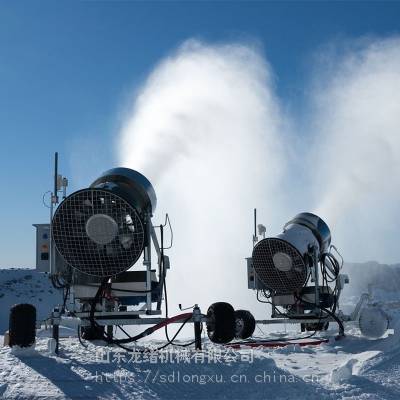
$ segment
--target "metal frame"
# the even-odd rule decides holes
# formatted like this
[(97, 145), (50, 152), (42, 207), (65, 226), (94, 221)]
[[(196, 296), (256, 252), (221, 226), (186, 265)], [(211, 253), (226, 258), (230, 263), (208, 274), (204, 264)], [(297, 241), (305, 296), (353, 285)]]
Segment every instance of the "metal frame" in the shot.
[[(107, 311), (95, 311), (95, 318), (99, 315), (103, 315), (115, 316), (124, 315), (128, 313), (131, 315), (161, 315), (161, 303), (164, 284), (164, 280), (161, 274), (158, 278), (158, 282), (159, 288), (152, 290), (152, 283), (154, 282), (152, 279), (152, 243), (154, 246), (158, 259), (158, 267), (162, 261), (162, 257), (163, 257), (156, 233), (151, 221), (151, 216), (148, 214), (145, 221), (146, 231), (146, 240), (147, 244), (144, 248), (143, 253), (143, 264), (145, 267), (145, 271), (146, 276), (144, 289), (140, 289), (135, 293), (133, 288), (131, 293), (127, 297), (145, 297), (146, 299), (145, 303), (139, 310), (131, 311), (117, 311), (116, 309)], [(76, 307), (76, 302), (81, 303), (82, 299), (74, 294), (73, 288), (78, 285), (71, 284), (71, 288), (70, 303), (72, 307), (71, 311), (78, 317), (85, 317), (88, 313)], [(153, 301), (152, 296), (156, 290), (159, 295), (155, 309), (153, 309)], [(118, 292), (119, 291), (117, 287), (113, 288), (113, 284), (117, 285), (119, 282), (111, 282), (111, 292)], [(167, 269), (159, 268), (160, 272), (166, 277)], [(78, 286), (94, 286), (98, 287), (100, 285), (86, 285), (83, 283)], [(125, 283), (137, 283), (137, 281), (129, 281)], [(146, 293), (142, 293), (142, 291), (146, 291)]]

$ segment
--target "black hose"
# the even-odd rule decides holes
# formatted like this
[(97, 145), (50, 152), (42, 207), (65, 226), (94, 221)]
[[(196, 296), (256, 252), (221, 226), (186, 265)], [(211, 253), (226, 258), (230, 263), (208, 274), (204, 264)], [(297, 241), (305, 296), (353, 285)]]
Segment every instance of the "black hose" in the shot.
[(83, 340), (82, 342), (81, 331), (81, 326), (78, 326), (77, 332), (78, 338), (78, 339), (80, 343), (83, 347), (87, 348), (88, 346), (84, 344)]
[[(316, 306), (318, 308), (322, 311), (327, 313), (330, 316), (338, 323), (339, 329), (339, 336), (344, 336), (344, 326), (341, 320), (331, 311), (317, 304), (311, 303), (304, 300), (298, 296), (296, 294), (296, 298), (301, 302), (305, 304)], [(320, 318), (320, 322), (322, 319), (322, 318)], [(323, 317), (323, 318), (327, 318), (328, 317)]]
[[(123, 349), (130, 352), (140, 352), (145, 353), (151, 351), (158, 351), (163, 349), (170, 345), (175, 345), (173, 342), (186, 324), (191, 318), (192, 317), (188, 317), (181, 325), (177, 332), (174, 335), (171, 340), (170, 340), (165, 344), (155, 349), (150, 349), (152, 350), (146, 349), (133, 349), (122, 345), (120, 341), (113, 341), (109, 343), (114, 344)], [(191, 342), (180, 346), (188, 346), (194, 343), (195, 342)], [(125, 342), (123, 343), (127, 343), (129, 342)]]

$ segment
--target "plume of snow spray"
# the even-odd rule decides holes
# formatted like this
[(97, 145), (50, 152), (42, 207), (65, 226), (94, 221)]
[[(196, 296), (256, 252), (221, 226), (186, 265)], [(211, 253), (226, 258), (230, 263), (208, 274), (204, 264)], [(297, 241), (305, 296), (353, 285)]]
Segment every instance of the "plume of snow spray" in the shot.
[[(157, 215), (160, 222), (168, 211), (174, 224), (174, 247), (170, 254), (174, 272), (168, 278), (171, 303), (201, 301), (203, 308), (217, 300), (226, 300), (238, 307), (247, 306), (253, 310), (256, 304), (252, 292), (246, 290), (245, 258), (251, 252), (252, 208), (257, 206), (268, 213), (263, 218), (270, 234), (278, 233), (286, 219), (301, 211), (309, 211), (313, 202), (316, 213), (326, 220), (332, 231), (334, 240), (347, 260), (378, 259), (389, 263), (397, 260), (398, 217), (400, 162), (400, 39), (389, 39), (364, 45), (342, 57), (333, 57), (329, 73), (316, 77), (319, 85), (312, 95), (316, 105), (309, 119), (311, 135), (300, 140), (284, 135), (289, 121), (283, 117), (273, 91), (270, 67), (256, 49), (241, 44), (211, 45), (190, 41), (156, 67), (139, 93), (122, 129), (119, 146), (122, 165), (142, 171), (153, 182), (160, 200)], [(304, 163), (304, 154), (308, 155), (313, 164)], [(293, 160), (293, 154), (301, 154), (301, 160)]]
[(347, 256), (359, 261), (371, 259), (389, 262), (398, 261), (398, 226), (400, 189), (400, 39), (391, 39), (376, 41), (352, 50), (345, 56), (334, 62), (329, 79), (320, 80), (320, 89), (316, 92), (317, 106), (315, 114), (317, 118), (316, 151), (313, 175), (317, 176), (315, 192), (317, 206), (316, 213), (324, 217), (332, 229), (337, 242)]
[(154, 183), (159, 199), (158, 219), (162, 221), (163, 213), (168, 212), (173, 223), (174, 233), (174, 247), (170, 253), (173, 271), (168, 279), (170, 301), (174, 307), (183, 300), (188, 304), (200, 301), (204, 309), (213, 301), (228, 301), (242, 307), (249, 298), (252, 304), (256, 303), (253, 294), (247, 290), (245, 257), (251, 255), (252, 209), (257, 205), (272, 212), (267, 218), (271, 226), (275, 221), (273, 211), (279, 217), (279, 185), (285, 165), (280, 138), (281, 120), (279, 107), (271, 89), (271, 75), (269, 66), (256, 49), (240, 44), (210, 46), (191, 40), (155, 68), (136, 99), (132, 112), (123, 127), (120, 144), (120, 157), (124, 166), (141, 171)]

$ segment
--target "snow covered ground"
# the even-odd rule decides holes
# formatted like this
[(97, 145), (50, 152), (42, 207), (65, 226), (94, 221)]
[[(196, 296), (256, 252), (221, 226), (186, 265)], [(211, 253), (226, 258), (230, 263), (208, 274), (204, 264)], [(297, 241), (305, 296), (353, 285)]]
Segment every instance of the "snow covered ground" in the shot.
[(51, 310), (52, 306), (62, 302), (62, 294), (53, 287), (46, 274), (37, 272), (31, 269), (0, 269), (0, 334), (8, 329), (9, 319), (9, 311), (12, 305), (19, 303), (28, 303), (32, 304), (36, 307), (38, 319), (43, 319), (47, 317), (50, 309)]
[[(394, 320), (395, 332), (381, 339), (369, 340), (362, 338), (356, 325), (348, 325), (345, 339), (316, 346), (303, 346), (293, 345), (282, 348), (265, 348), (233, 350), (226, 347), (213, 345), (205, 339), (203, 351), (197, 352), (190, 348), (174, 347), (158, 352), (131, 354), (117, 348), (104, 347), (101, 343), (89, 344), (85, 349), (75, 337), (75, 330), (67, 328), (62, 329), (61, 351), (58, 357), (48, 349), (51, 345), (50, 332), (43, 329), (39, 332), (35, 350), (22, 350), (0, 347), (0, 396), (7, 399), (77, 398), (124, 399), (244, 399), (383, 399), (400, 399), (400, 313), (398, 307), (400, 294), (379, 284), (375, 291), (378, 301), (383, 301)], [(50, 293), (44, 276), (33, 271), (22, 270), (0, 271), (0, 293), (6, 293), (0, 299), (2, 331), (8, 316), (8, 305), (23, 298), (22, 294), (31, 296), (30, 290), (37, 289), (43, 296), (41, 302), (37, 299), (39, 310), (47, 292), (46, 303), (57, 303), (57, 293)], [(344, 306), (354, 305), (354, 298), (347, 296)], [(332, 330), (324, 334), (332, 339), (336, 331), (332, 325)], [(156, 346), (162, 342), (151, 340), (146, 345)], [(24, 278), (31, 274), (33, 278)]]

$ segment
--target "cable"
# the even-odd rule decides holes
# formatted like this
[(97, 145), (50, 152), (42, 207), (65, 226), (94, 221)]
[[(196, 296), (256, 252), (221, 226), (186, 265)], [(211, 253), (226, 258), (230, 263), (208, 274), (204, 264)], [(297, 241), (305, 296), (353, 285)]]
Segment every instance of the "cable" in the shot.
[[(330, 316), (338, 323), (339, 327), (339, 336), (344, 336), (344, 326), (341, 320), (331, 311), (319, 305), (308, 302), (299, 297), (296, 296), (298, 300), (302, 302), (303, 303), (315, 306), (320, 309), (320, 310), (325, 312)], [(320, 321), (317, 323), (321, 323), (320, 322), (322, 318), (320, 318)], [(328, 317), (323, 317), (326, 318)]]
[(259, 301), (261, 303), (270, 304), (272, 305), (271, 301), (264, 301), (259, 298), (259, 290), (257, 290), (256, 295), (257, 301)]
[(168, 225), (169, 226), (171, 235), (170, 244), (168, 247), (164, 247), (164, 250), (167, 250), (172, 248), (173, 246), (173, 239), (174, 239), (172, 226), (170, 220), (168, 213), (167, 212), (164, 224), (159, 225), (158, 228), (160, 228), (160, 229), (165, 227)]
[(170, 345), (171, 345), (175, 344), (173, 342), (181, 331), (186, 324), (191, 318), (191, 317), (185, 320), (170, 341), (169, 339), (168, 342), (164, 345), (158, 348), (157, 350), (160, 350)]
[[(174, 340), (173, 338), (171, 344), (175, 346), (182, 347), (187, 347), (196, 343), (196, 340), (194, 340), (188, 343), (184, 344), (177, 343), (173, 343), (173, 339)], [(200, 334), (204, 333), (203, 332), (203, 325), (201, 322), (200, 327)]]
[(128, 337), (131, 338), (131, 336), (119, 325), (116, 326)]
[(80, 329), (81, 331), (81, 326), (78, 326), (77, 332), (78, 336), (78, 339), (80, 343), (83, 347), (88, 348), (88, 347), (82, 340), (81, 333)]
[(105, 286), (110, 278), (108, 277), (104, 277), (106, 278), (103, 278), (96, 293), (96, 294), (91, 303), (89, 318), (91, 324), (91, 328), (94, 329), (99, 329), (99, 325), (95, 320), (94, 315), (96, 307), (97, 304), (102, 295)]
[(133, 342), (145, 337), (153, 333), (157, 330), (164, 328), (167, 325), (179, 321), (186, 319), (189, 320), (192, 318), (192, 313), (183, 313), (167, 319), (163, 321), (148, 328), (139, 334), (132, 337), (130, 336), (124, 339), (116, 339), (108, 337), (104, 339), (111, 344), (124, 344)]
[[(142, 351), (138, 349), (132, 349), (128, 347), (124, 346), (124, 344), (134, 342), (152, 333), (161, 328), (166, 324), (172, 323), (178, 319), (182, 319), (182, 317), (186, 316), (186, 318), (178, 330), (175, 334), (172, 339), (162, 346), (154, 350), (160, 350), (174, 343), (173, 342), (182, 330), (186, 323), (191, 320), (193, 314), (189, 313), (178, 315), (169, 319), (169, 321), (164, 321), (157, 324), (152, 327), (147, 329), (139, 335), (132, 337), (120, 326), (117, 326), (129, 337), (126, 339), (114, 339), (105, 333), (104, 336), (105, 336), (104, 340), (108, 343), (113, 344), (125, 350), (133, 352), (137, 350), (138, 351)], [(193, 343), (187, 343), (181, 346), (188, 346)]]
[(45, 200), (45, 196), (49, 193), (51, 193), (50, 189), (49, 191), (47, 191), (43, 194), (42, 201), (42, 202), (45, 207), (50, 209), (52, 207), (50, 206), (47, 204), (46, 204)]
[(64, 294), (63, 303), (61, 310), (61, 314), (64, 314), (66, 309), (66, 302), (70, 292), (70, 286), (68, 285), (67, 284), (64, 290)]
[(264, 289), (262, 290), (264, 297), (268, 299), (272, 297), (272, 294), (270, 290), (268, 289)]
[[(167, 343), (158, 349), (162, 349), (170, 345), (175, 345), (174, 341), (185, 325), (192, 317), (192, 313), (187, 313), (168, 318), (168, 301), (166, 279), (166, 269), (164, 259), (164, 243), (163, 228), (168, 223), (171, 230), (171, 243), (168, 248), (172, 247), (173, 239), (172, 227), (171, 226), (168, 214), (167, 213), (165, 225), (160, 225), (161, 239), (161, 244), (160, 248), (161, 252), (160, 259), (160, 282), (158, 287), (163, 289), (165, 298), (165, 312), (166, 316), (164, 321), (145, 330), (132, 338), (121, 326), (117, 326), (126, 334), (127, 338), (123, 339), (116, 339), (111, 335), (104, 333), (103, 338), (107, 343), (114, 344), (128, 351), (135, 351), (122, 345), (129, 343), (134, 342), (146, 336), (163, 327), (165, 327), (165, 332), (167, 340)], [(110, 278), (105, 278), (101, 283), (91, 304), (89, 320), (93, 329), (99, 329), (100, 325), (96, 321), (94, 317), (95, 309), (97, 303), (102, 296), (104, 291), (104, 287)], [(178, 330), (170, 340), (167, 328), (167, 325), (186, 316), (187, 317)], [(156, 290), (137, 291), (122, 289), (121, 290), (122, 292), (145, 293), (153, 292)], [(181, 346), (188, 346), (194, 343), (194, 342), (183, 344), (175, 344)], [(112, 289), (112, 284), (110, 284), (110, 289)], [(98, 285), (90, 285), (94, 287)], [(116, 289), (114, 290), (119, 291), (120, 289)]]
[(343, 323), (334, 313), (329, 310), (325, 308), (321, 307), (321, 310), (325, 311), (327, 313), (338, 323), (339, 327), (339, 336), (341, 337), (345, 336), (344, 331), (344, 327)]
[[(257, 298), (257, 299), (260, 303), (269, 304), (272, 306), (273, 312), (277, 313), (278, 314), (282, 317), (285, 317), (291, 319), (300, 319), (309, 318), (307, 317), (302, 316), (300, 317), (292, 316), (291, 314), (287, 313), (283, 313), (278, 309), (276, 305), (273, 304), (271, 300), (264, 301), (259, 298), (259, 292), (258, 290), (256, 294)], [(309, 317), (310, 319), (314, 317)]]
[(64, 289), (66, 286), (66, 284), (64, 284), (60, 283), (60, 282), (57, 275), (52, 275), (50, 276), (51, 282), (54, 288), (59, 289)]
[[(230, 345), (244, 344), (251, 343), (269, 343), (276, 342), (278, 341), (275, 339), (265, 339), (261, 340), (248, 340), (233, 342), (228, 343), (228, 347)], [(280, 342), (286, 342), (304, 339), (308, 339), (312, 337), (316, 334), (317, 330), (315, 330), (312, 334), (305, 336), (294, 338), (285, 338), (278, 340)]]
[[(170, 341), (163, 345), (155, 349), (147, 350), (149, 349), (134, 349), (124, 346), (123, 344), (131, 342), (137, 340), (132, 340), (141, 335), (136, 335), (134, 338), (130, 337), (128, 333), (123, 330), (123, 332), (129, 336), (129, 339), (115, 340), (110, 341), (110, 337), (108, 340), (109, 343), (114, 344), (123, 349), (130, 352), (141, 352), (158, 351), (163, 349), (170, 345), (174, 345), (173, 341), (174, 341), (188, 321), (192, 318), (191, 313), (183, 322), (178, 330), (174, 335)], [(180, 346), (188, 346), (194, 343), (191, 342)], [(161, 325), (172, 322), (163, 321), (165, 322), (156, 325)], [(172, 317), (171, 319), (182, 316), (183, 315)], [(150, 333), (152, 333), (157, 329), (155, 329)], [(122, 331), (121, 327), (120, 328)]]

